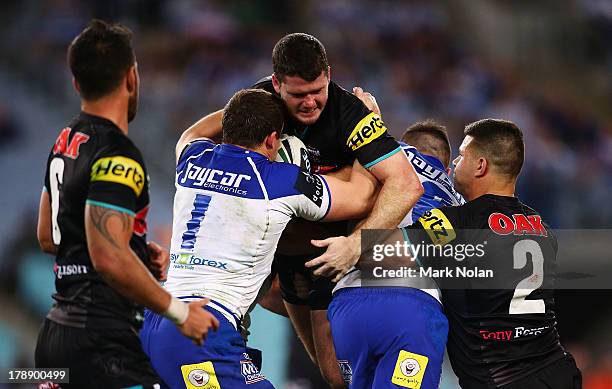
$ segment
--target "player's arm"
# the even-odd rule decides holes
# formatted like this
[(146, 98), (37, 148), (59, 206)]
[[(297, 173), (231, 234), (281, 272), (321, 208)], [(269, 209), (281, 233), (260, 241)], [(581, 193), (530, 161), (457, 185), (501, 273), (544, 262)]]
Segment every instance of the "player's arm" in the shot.
[(331, 196), (331, 204), (329, 212), (321, 221), (331, 221), (353, 219), (365, 217), (372, 209), (375, 202), (378, 183), (375, 177), (370, 174), (356, 159), (350, 172), (349, 181), (346, 181), (341, 178), (334, 176), (324, 176)]
[(43, 190), (40, 198), (38, 218), (37, 229), (37, 237), (40, 247), (44, 253), (57, 254), (57, 246), (53, 243), (50, 197), (47, 190)]
[(358, 260), (361, 253), (361, 229), (384, 229), (395, 228), (424, 192), (423, 188), (412, 167), (401, 151), (397, 153), (374, 165), (370, 171), (382, 184), (379, 194), (370, 214), (352, 234), (347, 237), (335, 237), (313, 242), (315, 246), (328, 248), (324, 254), (306, 263), (306, 267), (320, 267), (313, 273), (317, 275), (334, 276), (334, 282), (339, 281)]
[(160, 286), (134, 252), (129, 244), (133, 229), (134, 217), (127, 213), (107, 207), (86, 204), (85, 211), (85, 226), (88, 248), (93, 266), (109, 285), (127, 298), (165, 316), (174, 322), (185, 336), (189, 337), (201, 345), (210, 328), (217, 329), (219, 324), (215, 317), (201, 308), (209, 301), (205, 299), (186, 304), (174, 298)]
[(203, 138), (207, 138), (217, 142), (221, 140), (221, 125), (223, 113), (223, 110), (219, 110), (202, 118), (183, 132), (177, 143), (175, 151), (176, 151), (176, 158), (177, 162), (182, 151), (188, 143), (196, 139)]

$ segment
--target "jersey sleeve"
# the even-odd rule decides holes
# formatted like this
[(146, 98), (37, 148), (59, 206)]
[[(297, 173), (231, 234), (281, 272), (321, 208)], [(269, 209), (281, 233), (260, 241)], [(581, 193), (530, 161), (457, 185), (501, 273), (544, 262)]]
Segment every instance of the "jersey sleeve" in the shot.
[(182, 150), (177, 162), (177, 172), (181, 170), (183, 166), (190, 157), (198, 155), (208, 150), (212, 150), (217, 144), (211, 140), (207, 138), (202, 138), (200, 139), (196, 139), (188, 143)]
[(105, 147), (94, 156), (90, 169), (90, 178), (87, 204), (111, 208), (134, 216), (137, 211), (137, 202), (139, 198), (147, 188), (147, 176), (141, 159), (136, 149), (127, 145), (115, 145)]
[(303, 171), (298, 169), (293, 188), (295, 194), (289, 197), (287, 202), (294, 216), (300, 217), (311, 221), (315, 221), (323, 219), (329, 211), (331, 204), (331, 194), (326, 181), (322, 176)]
[(445, 245), (454, 241), (457, 237), (457, 233), (456, 229), (458, 223), (451, 210), (445, 206), (441, 208), (435, 208), (427, 211), (410, 226), (404, 228), (405, 234), (411, 241), (424, 242), (428, 244)]
[(342, 140), (348, 148), (364, 167), (369, 168), (391, 156), (396, 153), (401, 151), (401, 148), (397, 141), (389, 134), (384, 123), (379, 115), (371, 111), (356, 97), (345, 91), (349, 95), (344, 95), (344, 101), (342, 114), (343, 123), (347, 123), (342, 130)]

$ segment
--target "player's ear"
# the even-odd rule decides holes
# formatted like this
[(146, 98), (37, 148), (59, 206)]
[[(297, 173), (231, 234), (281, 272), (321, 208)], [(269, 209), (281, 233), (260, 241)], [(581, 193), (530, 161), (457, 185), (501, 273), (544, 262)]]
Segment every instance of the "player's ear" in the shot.
[(488, 162), (486, 158), (482, 157), (480, 157), (477, 162), (476, 165), (475, 173), (475, 177), (479, 178), (484, 176), (487, 172), (488, 168)]
[(272, 75), (272, 81), (273, 87), (276, 92), (276, 93), (280, 94), (280, 86), (281, 82), (278, 78), (274, 72)]
[(126, 87), (128, 91), (130, 94), (134, 92), (137, 88), (138, 79), (136, 67), (136, 63), (134, 65), (130, 67), (127, 73), (126, 78)]
[(74, 77), (72, 77), (72, 84), (74, 88), (80, 96), (80, 87), (78, 83)]
[(331, 80), (331, 68), (328, 64), (327, 71), (327, 77), (328, 81)]

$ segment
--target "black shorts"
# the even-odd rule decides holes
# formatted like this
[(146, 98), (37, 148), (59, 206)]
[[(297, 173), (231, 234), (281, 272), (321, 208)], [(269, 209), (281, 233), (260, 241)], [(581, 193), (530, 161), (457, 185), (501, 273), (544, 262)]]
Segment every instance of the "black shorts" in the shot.
[(294, 305), (307, 305), (313, 310), (327, 310), (332, 298), (332, 291), (335, 285), (330, 278), (314, 276), (310, 268), (306, 268), (304, 264), (315, 257), (317, 255), (288, 255), (276, 254), (274, 261), (274, 268), (278, 273), (282, 298), (287, 302)]
[(161, 382), (142, 348), (138, 334), (134, 331), (126, 330), (95, 330), (65, 326), (45, 318), (38, 339), (35, 354), (35, 364), (37, 368), (69, 368), (69, 384), (60, 384), (62, 389), (71, 388), (123, 388), (140, 385), (144, 388), (152, 388)]
[(568, 353), (562, 358), (550, 364), (544, 368), (529, 376), (507, 385), (500, 388), (503, 389), (582, 389), (582, 376), (572, 356)]

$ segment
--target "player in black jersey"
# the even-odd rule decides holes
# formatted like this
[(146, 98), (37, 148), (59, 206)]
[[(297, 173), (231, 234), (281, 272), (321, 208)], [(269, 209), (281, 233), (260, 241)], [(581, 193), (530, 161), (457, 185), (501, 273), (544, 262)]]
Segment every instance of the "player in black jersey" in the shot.
[(137, 332), (143, 321), (143, 305), (174, 320), (181, 332), (200, 344), (210, 328), (217, 329), (218, 321), (202, 308), (206, 300), (186, 304), (172, 297), (159, 285), (152, 272), (160, 279), (164, 279), (168, 260), (168, 252), (155, 243), (146, 241), (146, 217), (149, 205), (149, 180), (141, 154), (128, 137), (128, 123), (134, 118), (137, 108), (139, 80), (135, 58), (131, 45), (131, 31), (122, 25), (95, 20), (78, 35), (68, 48), (68, 60), (74, 77), (73, 83), (81, 98), (81, 114), (61, 131), (49, 154), (43, 192), (41, 196), (37, 234), (42, 250), (56, 255), (55, 271), (57, 292), (53, 296), (55, 302), (40, 331), (35, 354), (36, 368), (69, 368), (70, 383), (61, 386), (79, 388), (159, 387), (159, 379), (142, 349)]
[[(301, 32), (285, 35), (275, 46), (272, 54), (273, 74), (253, 85), (279, 95), (285, 103), (288, 115), (283, 133), (298, 136), (308, 148), (313, 173), (328, 173), (351, 164), (356, 159), (382, 183), (380, 194), (371, 214), (362, 224), (362, 228), (392, 228), (398, 224), (422, 193), (422, 186), (406, 158), (401, 154), (399, 145), (388, 133), (378, 113), (370, 111), (357, 97), (330, 80), (330, 69), (324, 47), (315, 37)], [(326, 264), (317, 270), (317, 275), (331, 276), (338, 281), (344, 274), (335, 263), (347, 257), (356, 261), (359, 256), (359, 232), (355, 232), (347, 237), (324, 239), (330, 236), (347, 234), (347, 223), (343, 222), (331, 227), (314, 224), (289, 225), (279, 244), (278, 251), (281, 255), (276, 262), (284, 299), (295, 328), (313, 360), (318, 363), (324, 377), (335, 387), (344, 387), (333, 349), (326, 310), (331, 298), (332, 282), (323, 278), (314, 280), (313, 271), (303, 268), (305, 262), (320, 254), (327, 246), (327, 251), (316, 261), (327, 260)], [(177, 150), (183, 150), (185, 139), (197, 136), (215, 139), (221, 132), (221, 110), (203, 118), (186, 131), (177, 144)]]
[[(450, 326), (447, 348), (451, 363), (463, 389), (479, 389), (501, 388), (508, 389), (573, 389), (581, 387), (581, 375), (572, 357), (560, 344), (556, 326), (553, 287), (557, 248), (556, 238), (536, 211), (525, 205), (514, 195), (516, 181), (524, 161), (524, 146), (522, 132), (512, 123), (504, 120), (484, 119), (466, 126), (459, 156), (454, 161), (455, 169), (454, 186), (468, 201), (465, 205), (435, 209), (423, 215), (418, 222), (405, 230), (412, 246), (421, 242), (438, 244), (456, 254), (449, 257), (434, 251), (418, 256), (425, 269), (450, 269), (451, 273), (441, 273), (437, 280), (442, 290), (442, 299)], [(468, 243), (481, 248), (484, 255), (458, 256), (458, 248), (465, 248)], [(468, 278), (457, 272), (460, 268), (490, 270), (490, 274), (475, 272), (475, 277)]]

